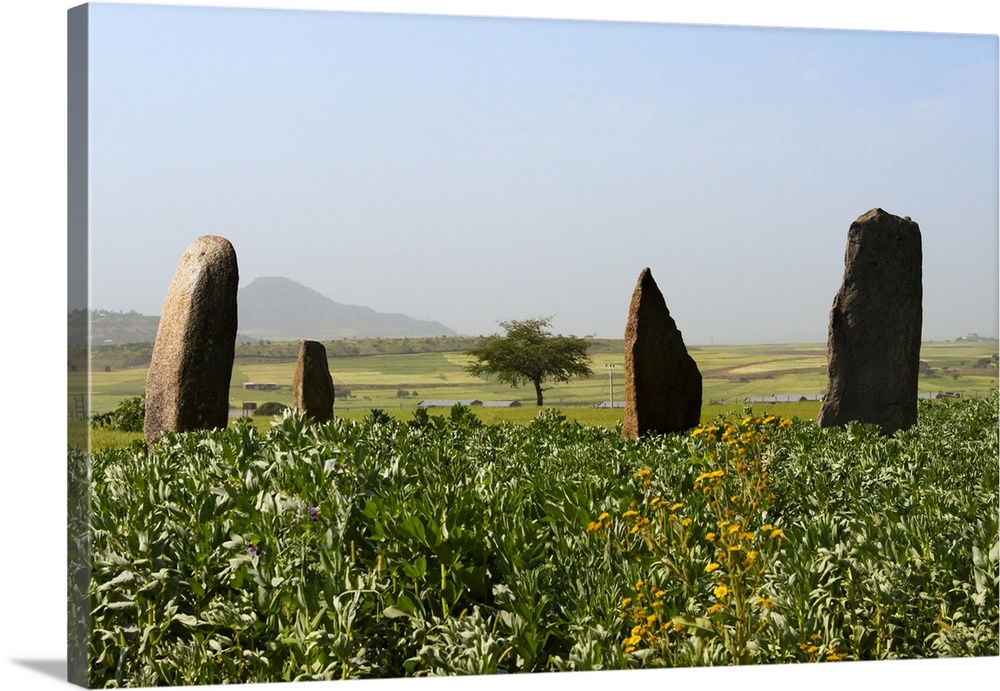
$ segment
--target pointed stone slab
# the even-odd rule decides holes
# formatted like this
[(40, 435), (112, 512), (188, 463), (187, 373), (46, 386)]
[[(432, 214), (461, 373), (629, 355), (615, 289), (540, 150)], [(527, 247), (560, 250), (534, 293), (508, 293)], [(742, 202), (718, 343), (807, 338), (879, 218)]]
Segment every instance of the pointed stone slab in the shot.
[(922, 258), (921, 235), (918, 225), (908, 217), (900, 218), (877, 208), (860, 216), (849, 228), (843, 283), (833, 302), (828, 330), (828, 390), (817, 419), (820, 427), (839, 426), (851, 421), (878, 425), (885, 436), (909, 427), (917, 422), (918, 377), (922, 316)]
[(335, 397), (335, 389), (329, 369), (325, 347), (318, 341), (305, 340), (301, 342), (293, 384), (293, 397), (294, 405), (317, 422), (324, 422), (332, 419)]
[(625, 333), (625, 401), (623, 436), (637, 438), (648, 434), (682, 432), (697, 426), (700, 421), (702, 394), (702, 378), (696, 363), (688, 354), (681, 335), (648, 268), (641, 272), (631, 299)]
[(194, 241), (185, 251), (169, 287), (163, 307), (146, 382), (144, 436), (149, 442), (159, 438), (164, 430), (179, 432), (197, 429), (224, 428), (228, 423), (230, 382), (232, 373), (237, 325), (238, 265), (235, 251), (227, 239), (216, 236), (203, 236)]

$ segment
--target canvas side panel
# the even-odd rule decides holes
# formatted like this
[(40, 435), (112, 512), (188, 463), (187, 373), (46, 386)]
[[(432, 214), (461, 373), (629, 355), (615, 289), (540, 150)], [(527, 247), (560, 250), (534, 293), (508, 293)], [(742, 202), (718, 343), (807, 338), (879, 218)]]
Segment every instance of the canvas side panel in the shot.
[(88, 656), (90, 629), (89, 603), (90, 575), (89, 458), (90, 443), (88, 417), (90, 408), (89, 267), (88, 244), (89, 195), (88, 178), (88, 51), (89, 9), (86, 4), (68, 10), (67, 81), (68, 85), (67, 142), (68, 147), (67, 212), (68, 359), (67, 366), (68, 428), (67, 501), (67, 680), (73, 684), (88, 687)]

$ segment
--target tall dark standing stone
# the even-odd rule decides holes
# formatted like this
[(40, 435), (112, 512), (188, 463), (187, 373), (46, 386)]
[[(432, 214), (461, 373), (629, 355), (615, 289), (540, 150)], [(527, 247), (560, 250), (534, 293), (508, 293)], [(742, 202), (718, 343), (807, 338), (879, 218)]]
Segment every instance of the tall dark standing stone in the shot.
[(817, 420), (821, 427), (842, 425), (850, 421), (879, 425), (883, 434), (888, 435), (916, 424), (919, 361), (922, 318), (922, 259), (921, 236), (918, 225), (908, 217), (900, 218), (877, 208), (859, 217), (849, 228), (843, 283), (834, 300), (830, 316), (828, 342), (828, 390)]
[(229, 390), (233, 364), (237, 324), (238, 267), (236, 253), (228, 240), (215, 236), (203, 236), (194, 241), (186, 250), (171, 282), (163, 307), (146, 382), (144, 436), (149, 442), (159, 438), (164, 430), (179, 432), (196, 429), (223, 428), (228, 424)]
[(651, 433), (681, 432), (699, 425), (702, 396), (702, 378), (697, 366), (686, 350), (682, 337), (648, 268), (641, 272), (631, 299), (625, 333), (625, 404), (623, 430), (624, 437), (634, 438)]
[(301, 342), (293, 384), (293, 399), (295, 406), (319, 423), (332, 419), (335, 395), (334, 384), (329, 370), (325, 347), (320, 342), (305, 340)]

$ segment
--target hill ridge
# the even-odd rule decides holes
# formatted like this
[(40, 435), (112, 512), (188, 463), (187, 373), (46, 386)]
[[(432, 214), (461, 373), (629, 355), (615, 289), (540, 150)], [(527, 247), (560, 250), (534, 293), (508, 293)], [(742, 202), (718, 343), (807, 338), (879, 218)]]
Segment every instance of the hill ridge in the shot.
[[(336, 340), (346, 338), (384, 338), (456, 336), (458, 332), (437, 321), (415, 319), (401, 313), (378, 312), (371, 307), (339, 303), (312, 289), (291, 279), (277, 276), (257, 277), (238, 291), (238, 340)], [(153, 343), (160, 317), (140, 314), (134, 311), (127, 312), (93, 309), (90, 313), (90, 339), (93, 344)], [(84, 345), (87, 337), (87, 310), (77, 310), (69, 314), (69, 339), (71, 344)]]

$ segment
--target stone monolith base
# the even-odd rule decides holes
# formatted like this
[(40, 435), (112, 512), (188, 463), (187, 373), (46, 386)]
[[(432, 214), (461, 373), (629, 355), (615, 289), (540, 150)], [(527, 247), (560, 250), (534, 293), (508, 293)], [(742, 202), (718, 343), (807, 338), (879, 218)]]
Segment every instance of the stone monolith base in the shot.
[(899, 218), (880, 209), (873, 209), (857, 219), (849, 229), (843, 283), (834, 300), (829, 322), (828, 349), (828, 390), (817, 419), (820, 427), (837, 426), (852, 421), (878, 425), (885, 436), (914, 425), (917, 419), (918, 376), (922, 317), (922, 259), (921, 234), (918, 225), (909, 218)]
[(203, 236), (194, 241), (184, 253), (170, 285), (163, 307), (146, 382), (144, 436), (149, 442), (159, 438), (164, 430), (180, 432), (196, 429), (223, 428), (229, 423), (229, 390), (233, 364), (237, 324), (238, 271), (236, 253), (228, 240), (215, 236)]
[(625, 404), (623, 430), (624, 437), (635, 438), (652, 433), (682, 432), (699, 425), (702, 396), (702, 378), (697, 366), (686, 350), (682, 337), (648, 268), (641, 272), (631, 300), (625, 332)]
[(332, 418), (335, 398), (334, 384), (329, 370), (325, 347), (320, 342), (307, 340), (301, 342), (293, 384), (293, 397), (294, 405), (317, 422), (324, 422)]

